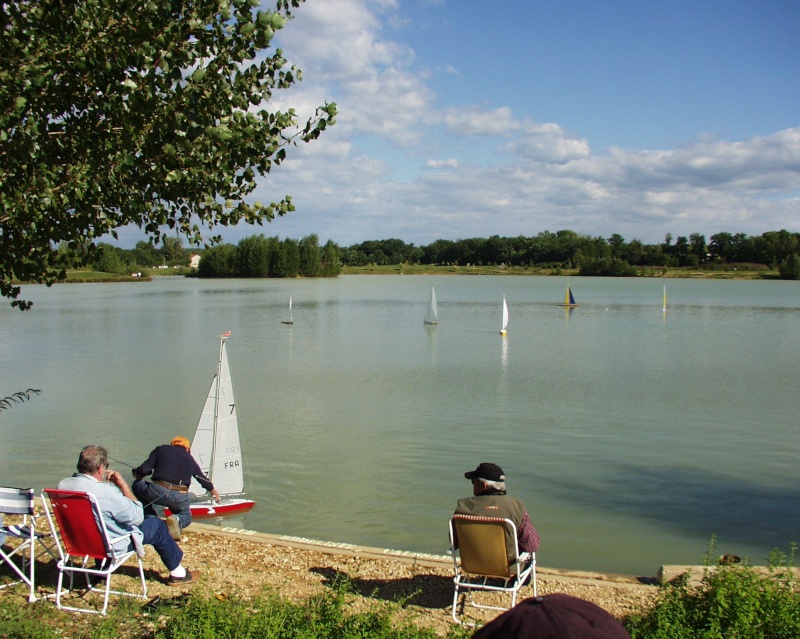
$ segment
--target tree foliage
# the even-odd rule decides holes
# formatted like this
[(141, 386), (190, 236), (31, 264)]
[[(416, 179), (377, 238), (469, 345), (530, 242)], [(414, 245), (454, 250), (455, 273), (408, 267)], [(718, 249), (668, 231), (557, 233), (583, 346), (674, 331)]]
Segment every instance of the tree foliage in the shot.
[(247, 201), (258, 180), (285, 159), (288, 146), (316, 139), (335, 120), (336, 106), (327, 102), (302, 124), (293, 109), (270, 112), (263, 107), (276, 90), (290, 88), (300, 77), (300, 70), (288, 67), (280, 49), (270, 51), (271, 40), (303, 0), (277, 0), (273, 11), (259, 10), (260, 0), (11, 0), (0, 5), (3, 52), (0, 58), (0, 295), (13, 300), (11, 305), (27, 308), (14, 281), (52, 282), (62, 276), (70, 257), (56, 248), (63, 244), (73, 251), (126, 225), (137, 225), (156, 242), (171, 228), (194, 244), (219, 241), (218, 237), (204, 238), (202, 229), (245, 222), (259, 224), (294, 210), (290, 196), (268, 204)]
[(40, 395), (41, 391), (42, 390), (29, 388), (25, 391), (21, 391), (17, 392), (12, 395), (0, 398), (0, 411), (7, 410), (13, 406), (13, 404), (22, 403), (25, 401), (30, 400), (32, 394)]
[(627, 242), (619, 233), (606, 238), (583, 235), (570, 230), (561, 230), (556, 232), (544, 231), (535, 236), (474, 238), (454, 240), (439, 239), (426, 246), (417, 246), (395, 239), (366, 241), (340, 250), (341, 262), (347, 266), (410, 264), (426, 264), (531, 266), (550, 268), (579, 268), (583, 275), (625, 276), (638, 274), (636, 268), (667, 267), (710, 268), (762, 265), (779, 269), (782, 278), (793, 279), (800, 250), (800, 234), (784, 230), (751, 237), (744, 234), (717, 233), (707, 243), (704, 235), (696, 233), (675, 238), (674, 245), (672, 233), (666, 234), (664, 243), (647, 245), (636, 239)]
[(321, 251), (318, 245), (318, 238), (316, 234), (309, 235), (299, 241), (289, 238), (280, 241), (277, 237), (267, 238), (262, 234), (242, 239), (238, 245), (223, 244), (207, 249), (201, 259), (197, 275), (202, 278), (228, 278), (233, 277), (250, 278), (316, 277), (336, 277), (342, 272), (338, 246), (329, 240)]

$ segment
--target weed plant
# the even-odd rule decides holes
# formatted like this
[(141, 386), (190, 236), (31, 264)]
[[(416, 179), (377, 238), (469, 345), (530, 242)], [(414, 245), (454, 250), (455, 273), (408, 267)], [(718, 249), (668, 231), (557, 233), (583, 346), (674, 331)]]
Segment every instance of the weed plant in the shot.
[[(413, 620), (397, 622), (402, 603), (373, 607), (364, 612), (351, 612), (346, 605), (346, 591), (342, 587), (297, 604), (270, 593), (251, 600), (236, 598), (223, 599), (198, 593), (146, 605), (127, 599), (119, 599), (110, 606), (107, 617), (58, 611), (51, 602), (41, 601), (32, 605), (20, 605), (20, 601), (8, 597), (0, 598), (0, 638), (7, 639), (179, 639), (439, 639), (433, 629), (414, 627)], [(455, 626), (447, 633), (447, 639), (466, 639), (472, 632)]]
[(687, 578), (663, 587), (656, 605), (643, 614), (631, 617), (626, 624), (632, 639), (797, 639), (800, 635), (800, 585), (794, 576), (793, 565), (796, 546), (792, 545), (789, 556), (773, 550), (766, 572), (745, 564), (737, 564), (712, 567), (709, 560), (710, 550), (706, 558), (704, 579), (699, 586), (690, 585)]
[[(437, 635), (434, 630), (418, 628), (407, 623), (399, 625), (393, 621), (393, 606), (386, 609), (373, 608), (365, 612), (353, 613), (346, 610), (344, 590), (335, 590), (298, 604), (274, 596), (266, 596), (250, 601), (235, 599), (218, 600), (194, 597), (184, 606), (169, 617), (168, 621), (153, 635), (157, 639), (395, 639), (435, 639)], [(465, 631), (455, 628), (449, 634), (450, 639), (465, 639), (468, 635)]]

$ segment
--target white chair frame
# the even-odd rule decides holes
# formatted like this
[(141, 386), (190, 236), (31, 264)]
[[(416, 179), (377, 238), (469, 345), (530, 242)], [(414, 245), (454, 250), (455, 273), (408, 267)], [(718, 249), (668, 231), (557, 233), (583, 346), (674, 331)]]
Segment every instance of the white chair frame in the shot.
[[(535, 597), (537, 593), (536, 572), (536, 557), (534, 552), (519, 554), (516, 525), (511, 519), (456, 514), (450, 519), (449, 526), (451, 548), (454, 564), (454, 593), (452, 605), (452, 619), (459, 624), (465, 624), (458, 616), (458, 598), (463, 593), (467, 595), (466, 599), (473, 607), (497, 610), (507, 610), (515, 606), (519, 591), (529, 580)], [(511, 606), (507, 607), (479, 604), (473, 598), (474, 591), (493, 591), (508, 592), (511, 596)], [(508, 538), (513, 539), (513, 560), (509, 563)], [(457, 539), (459, 548), (454, 547)]]
[[(41, 494), (47, 518), (56, 541), (60, 558), (57, 565), (59, 572), (56, 594), (56, 606), (60, 609), (77, 612), (106, 615), (110, 594), (147, 599), (147, 587), (142, 560), (134, 549), (119, 552), (114, 546), (122, 540), (128, 540), (132, 549), (132, 534), (115, 537), (110, 536), (98, 502), (94, 494), (76, 491), (63, 491), (52, 489), (44, 489)], [(98, 565), (90, 567), (91, 555), (74, 554), (69, 548), (68, 536), (59, 535), (60, 530), (55, 513), (51, 496), (56, 499), (65, 492), (79, 499), (90, 501), (95, 527), (101, 536), (105, 558), (100, 560)], [(61, 600), (63, 594), (73, 589), (73, 576), (77, 574), (83, 574), (86, 579), (87, 590), (103, 594), (103, 605), (101, 610), (63, 605)], [(136, 556), (142, 589), (142, 594), (132, 593), (111, 589), (111, 575), (132, 557)], [(104, 588), (95, 588), (91, 582), (92, 576), (104, 578), (105, 584)], [(63, 589), (63, 579), (66, 574), (69, 578), (69, 588)], [(85, 520), (79, 524), (87, 525)], [(66, 513), (69, 508), (62, 508)]]
[[(48, 545), (47, 540), (52, 540), (51, 532), (40, 532), (36, 530), (36, 521), (34, 488), (0, 487), (0, 512), (4, 515), (22, 515), (22, 524), (9, 524), (4, 521), (4, 525), (0, 526), (0, 531), (9, 537), (21, 540), (20, 544), (8, 551), (0, 547), (0, 558), (15, 572), (19, 579), (0, 585), (0, 589), (24, 583), (29, 587), (28, 602), (35, 602), (37, 598), (35, 592), (35, 565), (37, 544), (43, 549), (41, 554), (48, 553), (54, 560), (53, 545)], [(19, 564), (14, 560), (15, 556), (20, 558)]]

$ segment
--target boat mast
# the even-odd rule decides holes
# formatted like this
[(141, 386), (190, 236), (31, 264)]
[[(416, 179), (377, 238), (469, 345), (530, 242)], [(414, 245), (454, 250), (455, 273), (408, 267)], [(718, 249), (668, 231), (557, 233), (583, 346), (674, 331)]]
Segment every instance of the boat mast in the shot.
[(215, 465), (217, 434), (219, 412), (220, 392), (223, 352), (226, 340), (231, 334), (230, 330), (220, 336), (220, 346), (215, 388), (214, 414), (213, 418), (212, 439), (211, 459), (210, 460), (208, 477), (213, 483), (213, 472)]

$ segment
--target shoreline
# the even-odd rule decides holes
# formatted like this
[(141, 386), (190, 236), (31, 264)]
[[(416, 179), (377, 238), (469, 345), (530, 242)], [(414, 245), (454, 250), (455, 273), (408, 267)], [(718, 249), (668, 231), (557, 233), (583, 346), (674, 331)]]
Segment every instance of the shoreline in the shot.
[[(256, 542), (300, 550), (372, 560), (392, 560), (409, 564), (413, 566), (453, 569), (453, 559), (448, 555), (440, 555), (395, 549), (365, 546), (339, 542), (333, 542), (296, 536), (267, 533), (234, 527), (205, 524), (195, 521), (184, 533), (200, 533)], [(639, 586), (657, 585), (659, 576), (638, 576), (616, 573), (547, 567), (537, 564), (537, 575), (552, 577), (571, 581), (607, 584)]]
[[(451, 556), (370, 547), (200, 523), (195, 521), (184, 533), (181, 545), (185, 553), (184, 564), (191, 569), (199, 569), (203, 574), (199, 583), (186, 589), (199, 588), (211, 592), (216, 597), (251, 597), (268, 591), (294, 601), (304, 600), (346, 584), (348, 608), (360, 613), (376, 606), (393, 606), (393, 617), (432, 629), (443, 636), (452, 627), (453, 563)], [(593, 602), (619, 619), (647, 609), (657, 598), (659, 591), (655, 579), (619, 574), (549, 568), (537, 565), (537, 594), (565, 593)], [(483, 625), (501, 612), (464, 606), (466, 619)], [(493, 605), (508, 605), (511, 595), (488, 592), (476, 594), (476, 600)], [(177, 596), (175, 589), (160, 583), (153, 583), (151, 596), (158, 595), (163, 599)], [(162, 574), (166, 573), (155, 554), (148, 550), (146, 563)], [(518, 602), (533, 596), (532, 584), (519, 591)]]
[[(356, 613), (384, 610), (397, 621), (432, 630), (442, 637), (452, 629), (453, 568), (452, 557), (359, 546), (194, 522), (184, 532), (179, 544), (184, 553), (182, 564), (189, 570), (200, 572), (200, 578), (193, 584), (178, 588), (167, 585), (168, 573), (154, 549), (146, 545), (143, 563), (147, 587), (147, 599), (180, 605), (189, 595), (223, 600), (228, 598), (251, 599), (272, 595), (298, 604), (336, 590), (344, 594), (346, 609)], [(620, 620), (647, 609), (656, 599), (660, 588), (632, 576), (537, 567), (536, 577), (537, 595), (564, 593), (595, 603)], [(36, 597), (52, 605), (58, 577), (56, 561), (44, 553), (36, 559)], [(130, 560), (112, 578), (112, 589), (130, 592), (142, 592), (136, 563)], [(101, 606), (102, 596), (78, 589), (61, 597), (66, 605)], [(501, 611), (464, 606), (463, 617), (467, 622), (482, 625), (499, 615)], [(475, 595), (476, 601), (495, 606), (509, 606), (511, 597), (506, 593), (482, 592)], [(28, 589), (20, 584), (0, 591), (1, 598), (27, 605)], [(533, 597), (533, 584), (521, 588), (517, 602)], [(110, 608), (117, 605), (119, 598), (111, 597)]]

